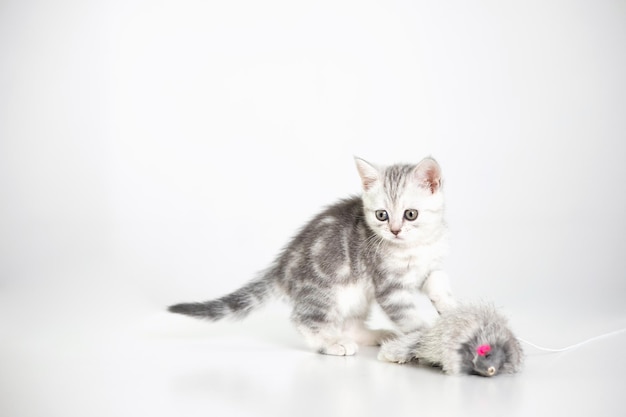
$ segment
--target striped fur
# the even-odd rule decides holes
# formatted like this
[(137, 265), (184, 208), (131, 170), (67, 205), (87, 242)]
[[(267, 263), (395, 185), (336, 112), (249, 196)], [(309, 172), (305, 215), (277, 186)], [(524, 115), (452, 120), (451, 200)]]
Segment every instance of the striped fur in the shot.
[[(440, 269), (447, 247), (447, 230), (443, 217), (443, 197), (441, 192), (439, 167), (433, 159), (427, 158), (416, 165), (394, 165), (387, 167), (377, 167), (359, 159), (355, 160), (363, 183), (363, 195), (339, 201), (318, 214), (300, 230), (267, 270), (256, 279), (230, 294), (207, 302), (178, 304), (168, 308), (171, 312), (215, 320), (227, 317), (242, 318), (274, 295), (285, 295), (292, 305), (292, 320), (314, 349), (323, 353), (339, 355), (355, 354), (358, 344), (377, 344), (390, 333), (368, 330), (364, 324), (373, 302), (378, 302), (403, 334), (421, 328), (424, 324), (415, 305), (415, 292), (422, 290), (429, 296), (438, 310), (442, 311), (454, 305), (445, 274)], [(419, 211), (416, 219), (407, 221), (405, 211), (411, 209)], [(388, 213), (388, 220), (378, 220), (375, 213), (382, 210)]]

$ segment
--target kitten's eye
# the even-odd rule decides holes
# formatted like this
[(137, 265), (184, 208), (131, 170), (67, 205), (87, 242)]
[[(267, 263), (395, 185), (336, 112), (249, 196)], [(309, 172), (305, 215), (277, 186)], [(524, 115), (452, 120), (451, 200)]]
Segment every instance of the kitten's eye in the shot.
[(376, 218), (380, 221), (384, 221), (388, 220), (388, 213), (384, 210), (376, 210), (375, 213)]
[(409, 209), (404, 212), (404, 216), (406, 220), (412, 221), (416, 220), (418, 216), (418, 211), (414, 209)]

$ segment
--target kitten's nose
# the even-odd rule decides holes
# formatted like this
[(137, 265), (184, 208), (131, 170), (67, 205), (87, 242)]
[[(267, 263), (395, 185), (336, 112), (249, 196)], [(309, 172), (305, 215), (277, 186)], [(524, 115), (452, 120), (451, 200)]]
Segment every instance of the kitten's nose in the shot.
[(401, 229), (393, 230), (395, 229), (390, 229), (391, 233), (395, 235), (396, 236), (400, 233)]

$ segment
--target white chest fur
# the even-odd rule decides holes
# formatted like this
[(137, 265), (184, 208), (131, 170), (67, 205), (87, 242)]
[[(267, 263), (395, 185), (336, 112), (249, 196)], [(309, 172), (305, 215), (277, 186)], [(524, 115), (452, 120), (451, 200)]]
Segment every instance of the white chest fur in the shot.
[(360, 315), (368, 309), (374, 294), (373, 287), (366, 281), (361, 281), (357, 283), (345, 285), (338, 288), (336, 294), (336, 304), (338, 307), (340, 314), (345, 317), (356, 315)]
[(389, 247), (387, 255), (383, 260), (383, 264), (384, 270), (400, 279), (404, 285), (411, 286), (420, 287), (424, 280), (431, 271), (441, 269), (443, 260), (447, 252), (447, 243), (442, 239), (426, 245), (418, 245), (406, 247)]

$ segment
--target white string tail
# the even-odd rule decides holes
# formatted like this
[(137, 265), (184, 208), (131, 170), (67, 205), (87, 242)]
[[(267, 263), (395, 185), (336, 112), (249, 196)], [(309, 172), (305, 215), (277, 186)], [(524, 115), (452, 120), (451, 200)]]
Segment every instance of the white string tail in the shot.
[(518, 337), (518, 340), (533, 347), (544, 351), (551, 352), (561, 352), (573, 349), (600, 339), (616, 335), (620, 333), (626, 332), (626, 327), (621, 329), (617, 330), (588, 339), (572, 345), (561, 348), (549, 348), (540, 346), (533, 343), (524, 339)]

